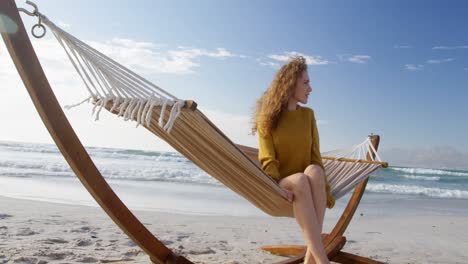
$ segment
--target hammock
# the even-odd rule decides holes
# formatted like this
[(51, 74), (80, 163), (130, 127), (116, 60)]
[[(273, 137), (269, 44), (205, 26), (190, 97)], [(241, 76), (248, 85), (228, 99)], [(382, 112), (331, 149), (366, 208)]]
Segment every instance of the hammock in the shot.
[[(256, 149), (235, 144), (228, 138), (200, 111), (196, 107), (196, 103), (178, 99), (80, 41), (56, 26), (37, 10), (37, 6), (27, 1), (36, 8), (33, 13), (23, 10), (27, 14), (39, 17), (39, 27), (43, 27), (41, 21), (49, 27), (65, 50), (69, 58), (85, 84), (90, 94), (89, 100), (94, 104), (93, 112), (98, 120), (100, 111), (104, 108), (127, 120), (133, 120), (161, 138), (209, 174), (268, 214), (275, 216), (286, 216), (293, 217), (292, 206), (287, 200), (284, 191), (258, 165)], [(8, 49), (38, 111), (55, 142), (74, 171), (91, 194), (116, 223), (146, 252), (154, 263), (192, 263), (185, 258), (174, 253), (149, 232), (121, 201), (104, 180), (74, 133), (50, 88), (25, 31), (14, 0), (0, 1), (0, 10), (6, 15), (0, 15), (0, 28), (4, 28), (5, 24), (13, 22), (18, 27), (13, 31), (5, 30), (2, 35)], [(323, 153), (324, 164), (333, 195), (338, 199), (357, 186), (344, 213), (330, 234), (323, 234), (324, 244), (330, 259), (345, 261), (360, 261), (368, 263), (376, 263), (369, 259), (340, 251), (347, 239), (342, 236), (356, 209), (365, 188), (369, 174), (381, 167), (387, 166), (387, 162), (382, 162), (376, 151), (379, 136), (372, 136), (362, 143), (350, 148)], [(299, 263), (304, 256), (304, 247), (297, 247), (294, 254), (299, 256), (282, 263)], [(269, 250), (281, 254), (281, 249)]]
[[(58, 27), (44, 16), (41, 21), (50, 28), (55, 36), (66, 52), (68, 57), (83, 81), (90, 96), (79, 104), (90, 100), (94, 103), (93, 113), (98, 121), (100, 112), (104, 108), (126, 120), (133, 120), (167, 142), (174, 148), (206, 172), (268, 214), (275, 216), (285, 216), (294, 217), (292, 210), (292, 204), (287, 201), (284, 191), (257, 165), (255, 152), (250, 152), (250, 159), (242, 150), (247, 147), (236, 145), (219, 130), (200, 110), (189, 107), (185, 100), (179, 99), (126, 68)], [(360, 160), (370, 153), (374, 154), (380, 162), (377, 152), (371, 146), (368, 138), (362, 143), (353, 147), (347, 151), (341, 150), (322, 154), (327, 156), (332, 155), (338, 160), (324, 159), (325, 170), (330, 184), (332, 195), (337, 199), (344, 195), (382, 165), (381, 163), (340, 161), (339, 158), (344, 158)]]

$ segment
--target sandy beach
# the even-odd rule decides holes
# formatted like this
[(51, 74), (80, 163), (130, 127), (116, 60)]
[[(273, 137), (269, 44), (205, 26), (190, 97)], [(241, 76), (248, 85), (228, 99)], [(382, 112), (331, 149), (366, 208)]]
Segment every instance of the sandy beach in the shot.
[[(132, 263), (151, 263), (148, 258), (110, 219), (99, 207), (72, 205), (0, 197), (0, 263), (111, 263), (115, 262)], [(135, 213), (149, 229), (168, 246), (196, 263), (270, 263), (284, 259), (284, 257), (271, 255), (260, 250), (259, 246), (271, 244), (303, 244), (303, 239), (294, 219), (289, 218), (191, 215), (143, 211), (135, 211)], [(468, 216), (464, 213), (459, 215), (447, 214), (432, 215), (429, 209), (425, 215), (412, 215), (408, 214), (401, 216), (367, 215), (358, 211), (346, 233), (347, 241), (343, 251), (359, 254), (389, 263), (466, 263), (468, 256), (468, 227)], [(329, 232), (336, 221), (336, 216), (326, 218), (324, 230)], [(458, 205), (464, 206), (461, 200)]]

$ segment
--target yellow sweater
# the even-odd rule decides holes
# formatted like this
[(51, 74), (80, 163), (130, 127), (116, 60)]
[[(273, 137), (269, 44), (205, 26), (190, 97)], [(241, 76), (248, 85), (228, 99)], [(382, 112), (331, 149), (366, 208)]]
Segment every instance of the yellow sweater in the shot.
[[(322, 161), (320, 151), (318, 130), (313, 110), (309, 108), (297, 105), (297, 109), (293, 111), (283, 110), (280, 116), (277, 128), (267, 135), (259, 131), (259, 160), (262, 167), (265, 172), (278, 182), (281, 179), (292, 174), (304, 171), (308, 165), (313, 164), (319, 165), (325, 171)], [(329, 183), (325, 174), (326, 191), (327, 195), (327, 207), (331, 208), (335, 205), (335, 200), (331, 193)]]

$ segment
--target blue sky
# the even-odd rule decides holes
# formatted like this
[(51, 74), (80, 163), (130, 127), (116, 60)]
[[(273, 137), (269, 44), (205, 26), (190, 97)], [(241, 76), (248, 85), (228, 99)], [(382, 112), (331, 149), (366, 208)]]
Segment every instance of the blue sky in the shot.
[[(423, 157), (419, 166), (468, 167), (468, 121), (468, 86), (468, 2), (462, 1), (219, 1), (37, 1), (41, 12), (78, 38), (93, 43), (107, 51), (123, 64), (132, 68), (178, 97), (197, 101), (201, 109), (206, 109), (219, 123), (222, 128), (228, 130), (234, 126), (225, 120), (228, 116), (241, 123), (233, 125), (243, 131), (227, 132), (235, 141), (251, 145), (256, 145), (255, 137), (248, 137), (248, 118), (255, 101), (268, 86), (279, 66), (288, 55), (298, 53), (308, 56), (310, 64), (309, 72), (313, 91), (307, 105), (315, 110), (319, 123), (322, 151), (358, 143), (372, 132), (382, 135), (382, 152), (387, 151), (389, 161), (406, 162), (398, 159), (402, 154)], [(90, 123), (80, 125), (81, 117), (76, 117), (78, 130), (84, 134), (86, 144), (125, 147), (149, 145), (135, 143), (131, 138), (115, 142), (99, 139), (99, 133), (88, 131)], [(0, 140), (11, 140), (51, 142), (44, 130), (34, 137), (14, 131), (14, 125), (11, 131), (0, 134)], [(64, 76), (49, 76), (52, 86), (62, 89), (65, 85)], [(15, 96), (18, 84), (13, 81), (8, 93), (3, 96)], [(447, 163), (431, 164), (423, 161), (447, 159)], [(6, 52), (0, 50), (0, 62), (9, 60)], [(35, 21), (31, 17), (22, 16), (29, 26)], [(44, 58), (46, 64), (54, 58), (52, 53)], [(156, 144), (146, 148), (158, 149)], [(16, 1), (18, 5), (23, 5), (23, 1)]]

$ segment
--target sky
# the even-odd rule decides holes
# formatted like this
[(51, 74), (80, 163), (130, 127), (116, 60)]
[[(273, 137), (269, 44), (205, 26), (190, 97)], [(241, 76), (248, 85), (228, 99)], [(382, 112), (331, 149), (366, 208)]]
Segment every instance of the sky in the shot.
[[(255, 101), (268, 87), (279, 68), (293, 54), (307, 57), (312, 90), (307, 107), (314, 109), (318, 122), (322, 152), (361, 143), (371, 133), (381, 135), (381, 154), (391, 165), (467, 169), (468, 165), (468, 37), (468, 1), (361, 1), (357, 2), (345, 1), (123, 1), (119, 0), (81, 1), (35, 0), (40, 12), (65, 30), (180, 98), (196, 100), (200, 109), (235, 142), (258, 147), (257, 137), (249, 135), (250, 119)], [(13, 141), (53, 143), (37, 114), (4, 46), (0, 43), (0, 112), (3, 122), (0, 132), (0, 141)], [(102, 115), (99, 121), (93, 121), (90, 104), (64, 111), (84, 145), (153, 150), (172, 150), (166, 143), (130, 122), (125, 123), (109, 114)], [(87, 96), (85, 88), (60, 46), (49, 31), (45, 38), (32, 41), (47, 76), (62, 106), (78, 102)], [(22, 14), (28, 32), (37, 19)], [(16, 1), (17, 5), (32, 9), (21, 1)]]

